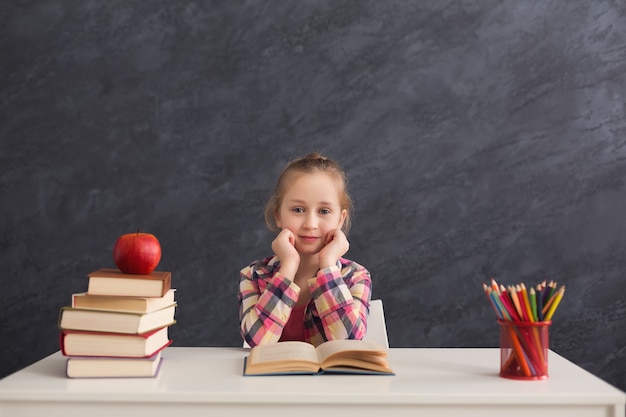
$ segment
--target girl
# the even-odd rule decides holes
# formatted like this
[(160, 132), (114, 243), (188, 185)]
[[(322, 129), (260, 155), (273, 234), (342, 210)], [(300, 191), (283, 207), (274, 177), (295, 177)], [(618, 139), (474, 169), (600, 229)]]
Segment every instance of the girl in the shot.
[(352, 204), (348, 194), (345, 173), (335, 162), (315, 153), (288, 163), (279, 177), (275, 192), (266, 205), (265, 213), (266, 225), (278, 234), (272, 243), (273, 256), (252, 263), (241, 271), (238, 297), (241, 335), (250, 346), (289, 340), (306, 341), (316, 346), (325, 341), (336, 339), (361, 339), (365, 336), (371, 291), (371, 276), (363, 266), (342, 257), (350, 247), (345, 233), (349, 230)]

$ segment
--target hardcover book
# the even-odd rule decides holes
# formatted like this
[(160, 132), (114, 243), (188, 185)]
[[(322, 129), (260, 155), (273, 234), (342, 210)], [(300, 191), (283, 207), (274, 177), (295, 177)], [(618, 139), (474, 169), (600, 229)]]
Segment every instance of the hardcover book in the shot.
[(159, 328), (171, 325), (175, 323), (174, 317), (176, 304), (171, 305), (156, 311), (144, 314), (123, 312), (80, 309), (69, 307), (62, 307), (60, 311), (58, 322), (58, 327), (62, 330), (78, 330), (100, 332), (138, 334), (143, 334)]
[(174, 302), (175, 289), (171, 289), (162, 297), (139, 297), (117, 296), (91, 295), (85, 292), (72, 294), (72, 307), (75, 308), (112, 311), (146, 313), (158, 310), (173, 304)]
[(60, 334), (60, 346), (62, 354), (66, 356), (143, 357), (148, 357), (153, 355), (172, 343), (168, 336), (168, 327), (164, 327), (144, 334), (139, 335), (116, 333), (108, 333), (84, 331), (72, 330), (63, 330)]
[(146, 358), (119, 358), (97, 357), (71, 357), (66, 360), (66, 375), (70, 378), (114, 378), (154, 377), (158, 375), (162, 361), (161, 350), (154, 355)]
[(360, 374), (394, 375), (394, 371), (390, 367), (387, 361), (387, 350), (375, 342), (360, 340), (334, 340), (325, 342), (316, 347), (306, 342), (292, 341), (261, 345), (251, 348), (249, 356), (244, 360), (244, 375), (279, 375), (337, 373)]
[(154, 271), (148, 275), (134, 274), (126, 274), (117, 269), (105, 268), (101, 268), (88, 274), (89, 280), (87, 294), (92, 295), (121, 296), (148, 297), (163, 297), (171, 287), (171, 272), (167, 271)]

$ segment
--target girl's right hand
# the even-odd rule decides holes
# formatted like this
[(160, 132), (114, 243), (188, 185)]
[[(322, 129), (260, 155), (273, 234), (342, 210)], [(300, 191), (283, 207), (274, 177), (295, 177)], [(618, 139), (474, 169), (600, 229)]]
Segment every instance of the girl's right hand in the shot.
[(294, 278), (299, 266), (300, 256), (295, 247), (295, 235), (288, 229), (283, 229), (272, 242), (272, 249), (275, 255), (280, 259), (281, 265), (280, 270), (282, 274), (290, 278)]

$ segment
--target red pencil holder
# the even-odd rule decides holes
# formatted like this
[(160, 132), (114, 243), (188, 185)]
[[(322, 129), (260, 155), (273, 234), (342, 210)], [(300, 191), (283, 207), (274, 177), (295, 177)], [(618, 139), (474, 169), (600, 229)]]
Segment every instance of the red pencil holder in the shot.
[(552, 321), (536, 322), (521, 322), (498, 320), (500, 327), (500, 377), (524, 380), (539, 380), (548, 378), (549, 327)]

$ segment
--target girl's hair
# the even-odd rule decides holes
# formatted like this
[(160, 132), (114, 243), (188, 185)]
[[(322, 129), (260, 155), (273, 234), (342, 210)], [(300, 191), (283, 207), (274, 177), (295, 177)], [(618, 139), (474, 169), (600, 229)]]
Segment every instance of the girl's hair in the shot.
[(309, 173), (324, 172), (334, 177), (340, 185), (340, 194), (339, 196), (341, 208), (346, 209), (347, 213), (346, 217), (342, 226), (342, 230), (345, 234), (349, 231), (351, 224), (352, 201), (347, 190), (347, 178), (343, 169), (334, 161), (323, 156), (318, 153), (310, 153), (304, 157), (290, 161), (283, 170), (278, 179), (276, 187), (274, 192), (268, 201), (265, 208), (265, 221), (268, 228), (272, 231), (279, 232), (280, 230), (276, 223), (276, 216), (279, 210), (290, 179), (294, 174), (301, 173)]

